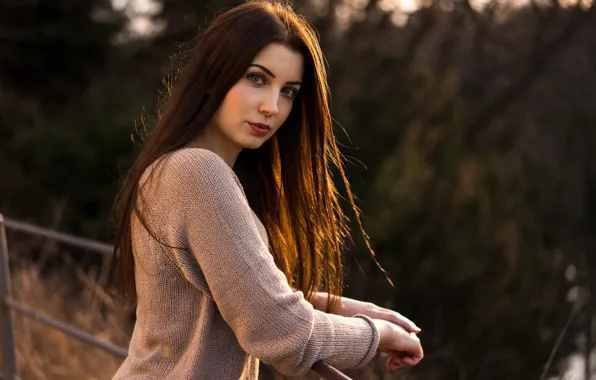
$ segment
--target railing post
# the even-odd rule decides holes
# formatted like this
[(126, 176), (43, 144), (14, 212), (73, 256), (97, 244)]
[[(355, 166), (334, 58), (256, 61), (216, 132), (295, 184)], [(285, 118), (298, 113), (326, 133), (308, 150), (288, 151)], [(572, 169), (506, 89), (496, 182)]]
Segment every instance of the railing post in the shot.
[(11, 311), (5, 301), (12, 296), (11, 287), (11, 281), (6, 233), (3, 214), (0, 214), (0, 325), (1, 336), (2, 342), (3, 372), (5, 380), (13, 380), (17, 379), (17, 374), (15, 350), (12, 320), (11, 315)]

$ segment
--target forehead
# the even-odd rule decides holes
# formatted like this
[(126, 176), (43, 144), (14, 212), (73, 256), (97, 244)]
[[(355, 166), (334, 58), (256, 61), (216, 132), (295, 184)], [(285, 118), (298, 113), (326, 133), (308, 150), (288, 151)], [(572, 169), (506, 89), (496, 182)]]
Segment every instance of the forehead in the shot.
[(299, 81), (302, 79), (303, 71), (303, 58), (302, 54), (293, 50), (282, 44), (276, 43), (272, 43), (261, 50), (255, 57), (252, 62), (267, 67), (276, 77), (276, 79), (284, 82), (289, 81)]

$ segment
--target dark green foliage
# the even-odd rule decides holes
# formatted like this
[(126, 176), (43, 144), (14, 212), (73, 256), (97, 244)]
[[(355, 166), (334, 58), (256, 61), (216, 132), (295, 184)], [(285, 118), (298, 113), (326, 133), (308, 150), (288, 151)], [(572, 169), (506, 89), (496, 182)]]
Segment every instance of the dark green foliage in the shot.
[[(418, 379), (538, 379), (559, 334), (573, 307), (565, 298), (572, 287), (579, 289), (578, 313), (555, 359), (570, 353), (594, 308), (588, 303), (596, 243), (596, 107), (596, 20), (592, 11), (548, 7), (522, 8), (503, 13), (490, 8), (476, 13), (463, 2), (454, 3), (450, 13), (437, 4), (414, 13), (406, 25), (399, 27), (372, 4), (346, 27), (331, 13), (303, 2), (296, 5), (318, 26), (329, 63), (333, 112), (338, 123), (337, 133), (350, 164), (348, 172), (379, 258), (397, 285), (391, 289), (355, 236), (356, 246), (346, 254), (348, 273), (346, 295), (385, 305), (404, 313), (420, 325), (427, 358), (409, 374)], [(124, 25), (123, 15), (110, 9), (108, 1), (32, 1), (0, 3), (0, 212), (95, 238), (108, 239), (108, 217), (122, 170), (129, 166), (136, 146), (130, 141), (135, 129), (150, 126), (171, 55), (221, 10), (239, 1), (165, 1), (154, 19), (164, 26), (160, 33), (114, 44)], [(564, 277), (573, 264), (577, 275)], [(329, 7), (342, 6), (342, 1), (331, 1)]]

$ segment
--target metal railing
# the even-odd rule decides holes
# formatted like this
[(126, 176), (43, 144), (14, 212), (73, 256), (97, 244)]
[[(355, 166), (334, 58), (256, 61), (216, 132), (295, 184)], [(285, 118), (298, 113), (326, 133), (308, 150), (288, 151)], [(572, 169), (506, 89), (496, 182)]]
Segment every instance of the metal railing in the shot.
[[(20, 380), (17, 374), (16, 355), (14, 333), (12, 322), (11, 310), (15, 311), (88, 344), (122, 358), (127, 357), (127, 349), (99, 339), (84, 331), (54, 319), (20, 303), (12, 298), (11, 280), (6, 232), (6, 228), (17, 231), (46, 238), (73, 246), (93, 251), (104, 255), (111, 256), (114, 249), (111, 245), (78, 237), (7, 218), (0, 214), (0, 329), (2, 336), (2, 350), (4, 369), (2, 379), (7, 380)], [(331, 366), (323, 362), (317, 362), (311, 369), (325, 380), (350, 380), (350, 378)]]

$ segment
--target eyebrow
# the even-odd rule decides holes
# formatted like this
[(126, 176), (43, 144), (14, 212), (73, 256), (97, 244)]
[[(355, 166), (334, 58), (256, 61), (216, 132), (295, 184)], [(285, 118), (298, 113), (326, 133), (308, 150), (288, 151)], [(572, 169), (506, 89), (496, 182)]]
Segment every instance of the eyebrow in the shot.
[[(266, 67), (259, 64), (253, 63), (254, 64), (250, 64), (249, 67), (252, 66), (258, 67), (259, 68), (266, 72), (266, 73), (274, 79), (276, 78), (272, 71), (267, 68)], [(296, 85), (301, 85), (303, 84), (299, 81), (289, 81), (285, 83), (287, 84)]]

